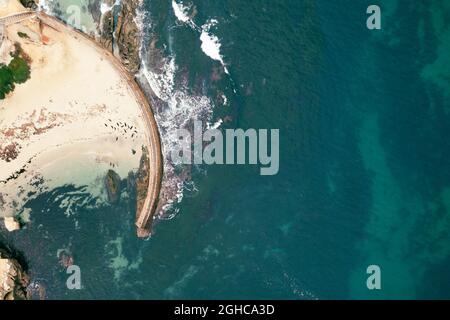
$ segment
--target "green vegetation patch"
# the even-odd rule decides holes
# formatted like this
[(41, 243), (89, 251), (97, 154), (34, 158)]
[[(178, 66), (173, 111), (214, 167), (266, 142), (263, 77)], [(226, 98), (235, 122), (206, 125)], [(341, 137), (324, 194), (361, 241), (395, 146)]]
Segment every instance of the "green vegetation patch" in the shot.
[(26, 60), (20, 57), (14, 57), (13, 59), (8, 66), (11, 71), (13, 76), (14, 82), (20, 84), (25, 82), (29, 79), (30, 75), (30, 68)]
[(12, 54), (13, 59), (11, 61), (7, 66), (4, 64), (0, 64), (0, 100), (5, 98), (6, 95), (14, 90), (16, 84), (20, 84), (26, 82), (30, 77), (30, 72), (29, 59), (26, 55), (22, 55), (22, 51), (17, 48), (16, 45), (16, 50), (14, 54)]
[(14, 88), (14, 81), (12, 72), (7, 66), (3, 65), (1, 66), (0, 67), (0, 99), (4, 99), (6, 94), (10, 93)]
[(19, 37), (22, 38), (29, 39), (29, 38), (28, 34), (24, 33), (19, 31), (18, 34)]

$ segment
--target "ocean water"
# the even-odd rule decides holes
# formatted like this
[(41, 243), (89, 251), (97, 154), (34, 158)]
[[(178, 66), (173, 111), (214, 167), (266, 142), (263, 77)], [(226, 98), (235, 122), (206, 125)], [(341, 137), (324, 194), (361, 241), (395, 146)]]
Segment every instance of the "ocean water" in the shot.
[[(35, 280), (46, 285), (48, 298), (87, 299), (104, 298), (161, 299), (236, 298), (279, 299), (361, 299), (450, 298), (450, 167), (448, 163), (450, 122), (450, 24), (447, 18), (450, 6), (447, 0), (420, 1), (378, 0), (382, 13), (382, 30), (368, 30), (366, 9), (373, 2), (364, 0), (206, 1), (145, 0), (142, 20), (145, 37), (142, 52), (144, 66), (137, 78), (148, 87), (161, 129), (166, 154), (173, 145), (173, 130), (197, 118), (225, 128), (280, 129), (280, 172), (274, 176), (260, 176), (258, 166), (201, 166), (192, 169), (190, 181), (166, 159), (167, 180), (178, 187), (178, 200), (156, 225), (154, 237), (146, 241), (136, 239), (133, 221), (135, 207), (132, 195), (124, 196), (118, 206), (77, 206), (86, 194), (67, 185), (32, 201), (31, 224), (17, 234), (1, 234), (1, 238), (22, 253)], [(58, 263), (57, 250), (69, 248), (82, 272), (83, 290), (71, 291), (65, 287), (66, 272)], [(380, 265), (382, 290), (367, 290), (368, 265)]]

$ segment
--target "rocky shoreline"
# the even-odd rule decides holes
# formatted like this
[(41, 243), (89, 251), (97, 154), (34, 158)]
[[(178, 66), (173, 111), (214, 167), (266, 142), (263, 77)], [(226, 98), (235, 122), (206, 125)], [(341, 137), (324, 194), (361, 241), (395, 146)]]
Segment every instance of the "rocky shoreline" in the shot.
[(21, 265), (12, 255), (7, 249), (0, 248), (0, 300), (25, 300), (30, 299), (30, 295), (27, 289), (30, 281), (28, 276)]
[[(135, 19), (138, 9), (142, 4), (142, 0), (131, 0), (122, 2), (117, 13), (114, 6), (115, 0), (106, 0), (105, 4), (109, 7), (113, 8), (99, 17), (100, 38), (98, 40), (100, 44), (110, 51), (121, 60), (123, 64), (131, 74), (135, 74), (140, 69), (140, 53), (141, 33)], [(115, 23), (115, 14), (117, 14), (117, 20)]]

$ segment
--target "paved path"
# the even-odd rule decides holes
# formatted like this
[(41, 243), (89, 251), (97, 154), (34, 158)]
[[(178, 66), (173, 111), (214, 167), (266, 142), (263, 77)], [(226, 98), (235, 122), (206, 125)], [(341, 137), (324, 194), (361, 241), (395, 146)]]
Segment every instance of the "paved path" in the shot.
[(25, 12), (21, 12), (2, 17), (0, 17), (0, 25), (6, 26), (9, 25), (21, 22), (25, 20), (33, 18), (37, 16), (37, 13), (33, 11), (23, 11)]

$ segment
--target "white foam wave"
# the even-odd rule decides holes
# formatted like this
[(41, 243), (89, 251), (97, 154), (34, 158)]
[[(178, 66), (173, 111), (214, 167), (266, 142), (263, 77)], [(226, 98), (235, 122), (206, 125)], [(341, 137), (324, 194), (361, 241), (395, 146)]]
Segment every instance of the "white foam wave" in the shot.
[(151, 72), (147, 66), (144, 60), (142, 66), (140, 70), (140, 75), (145, 77), (145, 78), (151, 87), (156, 96), (160, 99), (164, 101), (170, 100), (174, 90), (174, 78), (176, 70), (175, 60), (170, 58), (168, 62), (166, 59), (163, 70), (159, 73)]
[(104, 1), (102, 1), (100, 5), (100, 10), (102, 15), (112, 10), (115, 6), (119, 6), (121, 4), (121, 0), (117, 0), (111, 5), (107, 5), (109, 4)]
[(211, 28), (216, 25), (217, 25), (218, 21), (214, 19), (211, 19), (201, 27), (202, 31), (200, 37), (202, 43), (201, 48), (204, 53), (212, 59), (220, 62), (224, 68), (225, 72), (229, 75), (229, 72), (224, 62), (223, 57), (220, 50), (221, 44), (219, 38), (211, 32)]
[(184, 5), (183, 4), (182, 2), (178, 3), (174, 0), (172, 0), (172, 7), (175, 15), (181, 22), (186, 23), (190, 22), (191, 20), (188, 14), (188, 12), (190, 8)]
[[(143, 31), (145, 26), (145, 22), (146, 12), (143, 10), (137, 9), (134, 16), (133, 15), (133, 20), (141, 34), (141, 39), (143, 36)], [(121, 3), (121, 0), (116, 0), (116, 2)], [(142, 47), (142, 42), (141, 45)]]
[(215, 19), (210, 19), (204, 24), (200, 27), (195, 24), (193, 20), (189, 17), (189, 13), (190, 7), (183, 4), (183, 2), (178, 3), (174, 0), (172, 0), (172, 6), (174, 13), (178, 20), (190, 26), (194, 30), (200, 33), (201, 47), (202, 50), (207, 56), (216, 61), (219, 61), (223, 67), (225, 72), (229, 75), (229, 71), (224, 61), (224, 59), (222, 55), (220, 50), (221, 46), (220, 39), (215, 35), (211, 31), (212, 27), (216, 26), (219, 22)]
[(52, 12), (52, 10), (53, 0), (40, 0), (38, 6), (39, 10), (41, 10), (49, 14), (53, 13)]
[(208, 129), (218, 129), (223, 123), (223, 119), (220, 119), (213, 124), (208, 124)]
[(221, 97), (223, 101), (223, 105), (226, 106), (228, 105), (228, 99), (226, 95), (224, 94), (223, 93)]
[(165, 219), (172, 219), (177, 213), (175, 205), (181, 202), (184, 196), (185, 182), (185, 178), (176, 173), (175, 166), (172, 162), (170, 157), (171, 151), (178, 147), (179, 139), (176, 129), (185, 128), (194, 120), (201, 120), (207, 123), (211, 121), (212, 116), (213, 104), (211, 100), (205, 96), (189, 94), (187, 88), (175, 86), (175, 75), (177, 71), (177, 67), (175, 63), (175, 57), (169, 57), (164, 62), (164, 66), (161, 71), (157, 72), (150, 69), (144, 61), (137, 78), (141, 81), (145, 80), (150, 86), (156, 96), (165, 103), (165, 107), (154, 113), (161, 133), (164, 156), (164, 181), (163, 190), (168, 190), (172, 194), (166, 199), (166, 204), (162, 209), (164, 215), (172, 209), (174, 210), (163, 218)]
[[(193, 120), (201, 120), (209, 128), (218, 128), (223, 124), (222, 120), (212, 123), (214, 105), (210, 98), (204, 95), (195, 95), (186, 87), (175, 82), (178, 69), (175, 55), (165, 57), (158, 67), (153, 70), (146, 62), (146, 45), (143, 38), (141, 45), (141, 68), (136, 78), (142, 83), (149, 85), (154, 94), (165, 106), (154, 108), (155, 116), (161, 133), (164, 161), (164, 177), (161, 198), (164, 204), (158, 215), (158, 219), (171, 219), (177, 215), (179, 209), (177, 205), (182, 201), (185, 196), (193, 195), (198, 191), (193, 181), (190, 181), (189, 176), (179, 172), (170, 157), (171, 151), (179, 145), (179, 138), (177, 134), (177, 129), (189, 127)], [(202, 50), (211, 58), (220, 62), (228, 74), (223, 57), (220, 52), (221, 45), (219, 39), (212, 32), (212, 28), (218, 24), (218, 20), (212, 19), (208, 20), (202, 27), (197, 26), (189, 15), (192, 7), (183, 3), (172, 0), (172, 7), (175, 15), (180, 22), (187, 25), (198, 33), (202, 41)], [(139, 22), (142, 32), (151, 22), (145, 21), (145, 25)], [(227, 97), (223, 95), (224, 104), (228, 104)], [(144, 15), (141, 11), (142, 16), (139, 21), (144, 21)], [(166, 195), (164, 190), (168, 190)]]

